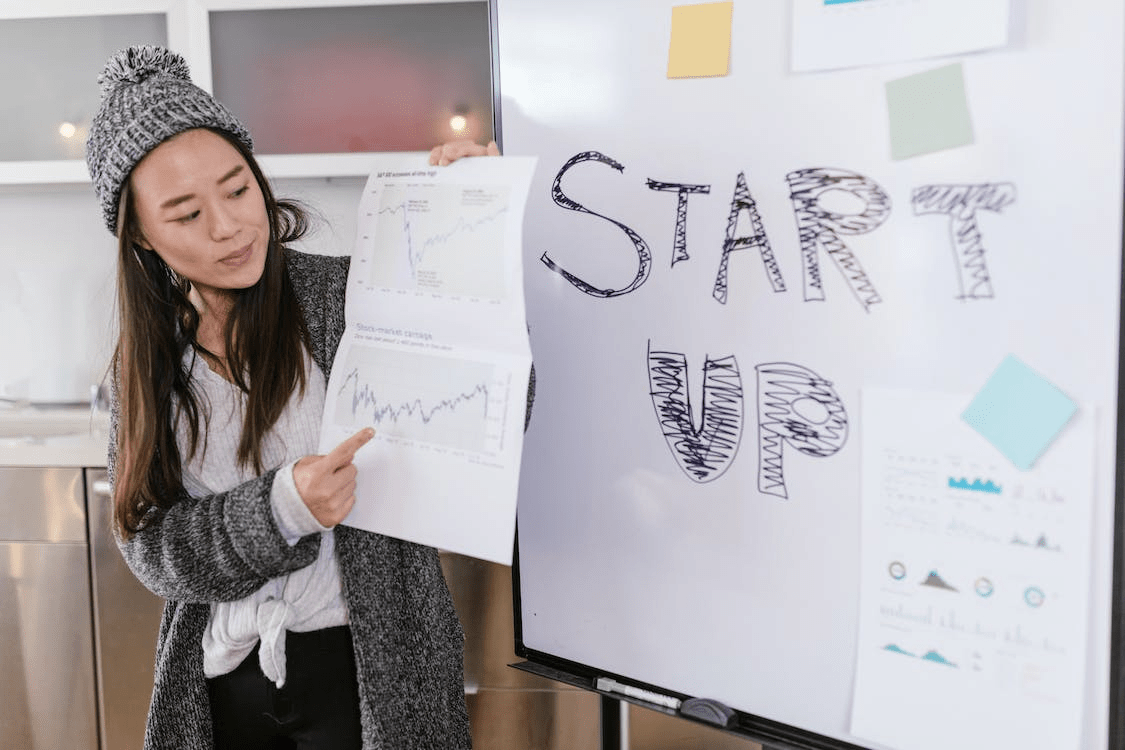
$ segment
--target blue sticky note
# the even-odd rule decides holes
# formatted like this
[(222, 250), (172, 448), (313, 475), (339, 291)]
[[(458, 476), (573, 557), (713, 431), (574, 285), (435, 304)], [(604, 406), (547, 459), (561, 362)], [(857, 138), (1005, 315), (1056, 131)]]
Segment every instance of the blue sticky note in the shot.
[(1077, 410), (1076, 404), (1052, 384), (1044, 379), (1015, 356), (1008, 355), (962, 414), (962, 418), (1022, 470), (1028, 470), (1056, 437)]

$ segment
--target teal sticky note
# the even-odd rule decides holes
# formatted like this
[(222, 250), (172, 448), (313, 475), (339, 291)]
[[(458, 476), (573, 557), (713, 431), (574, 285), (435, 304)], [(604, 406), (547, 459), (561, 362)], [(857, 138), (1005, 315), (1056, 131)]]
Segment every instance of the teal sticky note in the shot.
[(1056, 437), (1077, 410), (1076, 404), (1057, 388), (1034, 371), (1015, 356), (1008, 355), (962, 414), (962, 418), (1004, 454), (1021, 470), (1028, 470)]
[(897, 160), (971, 144), (973, 140), (973, 130), (966, 98), (962, 64), (956, 63), (885, 83), (890, 127), (892, 159)]

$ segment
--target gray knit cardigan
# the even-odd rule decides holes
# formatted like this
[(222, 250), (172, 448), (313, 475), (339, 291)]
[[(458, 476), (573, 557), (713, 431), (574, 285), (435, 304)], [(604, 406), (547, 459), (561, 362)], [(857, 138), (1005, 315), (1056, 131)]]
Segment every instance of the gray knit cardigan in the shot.
[[(150, 511), (140, 532), (118, 544), (129, 567), (145, 586), (166, 600), (156, 648), (155, 681), (145, 737), (145, 750), (194, 750), (214, 747), (201, 644), (212, 602), (242, 599), (270, 580), (314, 562), (320, 535), (308, 535), (291, 548), (281, 536), (271, 513), (270, 496), (274, 470), (228, 491), (195, 500), (185, 494), (170, 509)], [(355, 651), (364, 750), (455, 750), (472, 746), (463, 687), (463, 633), (435, 549), (340, 525), (335, 530), (336, 550)], [(313, 359), (327, 377), (344, 329), (344, 298), (349, 258), (309, 255), (287, 250), (288, 267), (311, 338)], [(113, 401), (108, 465), (111, 482), (114, 473), (118, 405)]]

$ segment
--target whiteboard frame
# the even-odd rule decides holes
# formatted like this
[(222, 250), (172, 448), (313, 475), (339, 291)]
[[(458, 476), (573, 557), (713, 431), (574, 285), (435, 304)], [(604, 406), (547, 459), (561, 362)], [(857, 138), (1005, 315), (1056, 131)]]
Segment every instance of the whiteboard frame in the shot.
[[(1123, 649), (1125, 634), (1125, 555), (1125, 446), (1122, 439), (1125, 434), (1125, 389), (1122, 384), (1125, 371), (1125, 348), (1122, 344), (1119, 333), (1117, 378), (1118, 376), (1115, 482), (1115, 523), (1113, 548), (1112, 593), (1110, 623), (1109, 710), (1108, 745), (1111, 750), (1125, 749), (1125, 667)], [(1119, 332), (1124, 330), (1125, 322), (1125, 266), (1119, 284), (1121, 295), (1119, 323)], [(1125, 254), (1125, 232), (1122, 233), (1122, 247)], [(1121, 209), (1125, 215), (1125, 205)]]

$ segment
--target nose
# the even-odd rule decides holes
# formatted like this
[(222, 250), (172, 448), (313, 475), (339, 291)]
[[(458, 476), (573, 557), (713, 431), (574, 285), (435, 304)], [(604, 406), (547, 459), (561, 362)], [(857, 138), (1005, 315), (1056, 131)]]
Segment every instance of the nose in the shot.
[(212, 208), (210, 212), (210, 223), (209, 227), (212, 240), (221, 241), (232, 237), (238, 232), (238, 223), (232, 209), (222, 201), (218, 201)]

